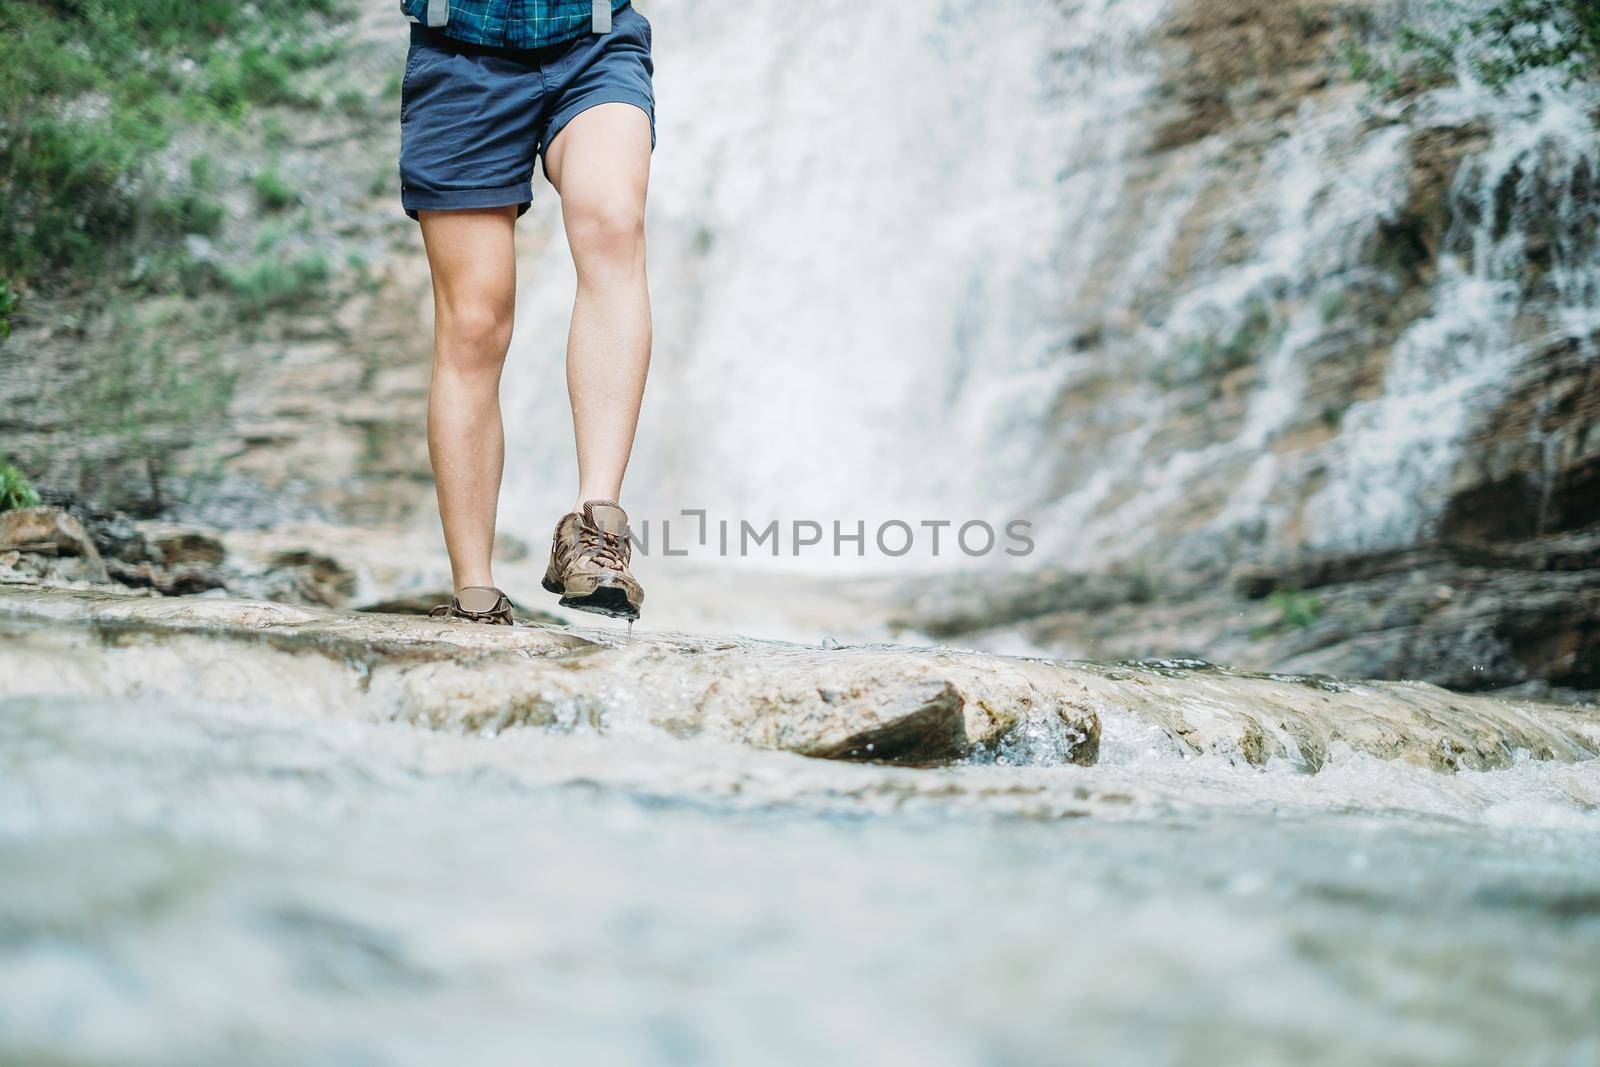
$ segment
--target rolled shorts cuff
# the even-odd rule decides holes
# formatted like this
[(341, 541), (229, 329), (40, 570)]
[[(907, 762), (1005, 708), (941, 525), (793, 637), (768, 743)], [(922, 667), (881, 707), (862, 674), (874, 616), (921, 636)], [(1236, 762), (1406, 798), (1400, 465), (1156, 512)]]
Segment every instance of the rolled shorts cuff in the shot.
[(545, 144), (540, 152), (541, 164), (549, 175), (546, 164), (548, 147), (567, 124), (584, 111), (604, 103), (623, 103), (632, 104), (644, 111), (650, 121), (652, 145), (652, 152), (656, 144), (656, 133), (654, 111), (654, 102), (648, 95), (631, 89), (609, 86), (596, 89), (569, 104), (554, 115), (548, 124)]
[(416, 220), (420, 210), (459, 210), (491, 208), (517, 205), (519, 217), (528, 210), (532, 199), (531, 179), (514, 184), (493, 188), (461, 190), (432, 190), (406, 186), (402, 188), (402, 205), (407, 215)]

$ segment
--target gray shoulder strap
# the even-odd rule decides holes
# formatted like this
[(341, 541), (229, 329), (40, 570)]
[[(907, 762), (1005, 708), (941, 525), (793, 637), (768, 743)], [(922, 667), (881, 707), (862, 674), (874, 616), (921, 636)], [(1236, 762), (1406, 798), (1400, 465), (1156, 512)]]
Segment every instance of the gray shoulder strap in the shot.
[(592, 0), (592, 29), (595, 34), (606, 34), (610, 32), (612, 27), (612, 12), (610, 0)]
[(427, 7), (427, 25), (431, 27), (443, 27), (448, 24), (449, 18), (450, 4), (449, 0), (428, 0)]

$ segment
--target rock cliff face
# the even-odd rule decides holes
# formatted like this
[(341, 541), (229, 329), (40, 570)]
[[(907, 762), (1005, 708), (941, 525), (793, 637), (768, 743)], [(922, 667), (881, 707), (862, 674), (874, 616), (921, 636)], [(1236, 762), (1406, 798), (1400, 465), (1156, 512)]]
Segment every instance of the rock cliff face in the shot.
[[(254, 528), (308, 517), (375, 525), (404, 522), (430, 494), (425, 441), (416, 431), (425, 403), (431, 347), (422, 322), (429, 302), (427, 274), (415, 228), (397, 206), (398, 82), (405, 46), (404, 24), (391, 5), (362, 5), (361, 16), (343, 25), (334, 62), (296, 75), (329, 100), (319, 109), (279, 104), (254, 108), (237, 125), (189, 130), (159, 163), (170, 170), (203, 163), (219, 220), (218, 232), (167, 250), (193, 278), (182, 291), (154, 295), (118, 277), (84, 277), (70, 289), (24, 296), (12, 336), (0, 344), (0, 455), (22, 468), (49, 497), (139, 514)], [(266, 204), (256, 186), (264, 174), (283, 184), (278, 200)]]
[(904, 624), (980, 642), (1024, 641), (1066, 655), (1192, 654), (1263, 667), (1427, 679), (1455, 687), (1595, 687), (1600, 610), (1595, 587), (1596, 480), (1600, 465), (1600, 198), (1600, 87), (1531, 74), (1495, 93), (1466, 80), (1399, 78), (1377, 86), (1352, 75), (1368, 51), (1390, 48), (1400, 26), (1439, 16), (1417, 5), (1190, 0), (1170, 5), (1147, 39), (1162, 57), (1146, 138), (1131, 156), (1115, 214), (1123, 239), (1105, 244), (1092, 285), (1067, 295), (1080, 330), (1048, 437), (1057, 473), (1044, 511), (1060, 529), (1052, 569), (1039, 576), (912, 591)]
[[(1057, 410), (1061, 512), (1083, 554), (1212, 568), (1247, 555), (1396, 549), (1423, 542), (1512, 540), (1593, 523), (1597, 326), (1593, 311), (1600, 266), (1594, 181), (1600, 146), (1593, 118), (1600, 90), (1587, 86), (1558, 89), (1535, 78), (1497, 94), (1468, 84), (1381, 89), (1351, 77), (1350, 49), (1385, 46), (1400, 25), (1427, 15), (1403, 3), (1281, 5), (1252, 0), (1197, 0), (1173, 5), (1149, 41), (1164, 58), (1147, 139), (1117, 205), (1126, 240), (1108, 246), (1097, 274), (1111, 285), (1068, 295), (1082, 329), (1083, 371), (1065, 385)], [(1137, 279), (1125, 278), (1130, 247), (1148, 269)]]

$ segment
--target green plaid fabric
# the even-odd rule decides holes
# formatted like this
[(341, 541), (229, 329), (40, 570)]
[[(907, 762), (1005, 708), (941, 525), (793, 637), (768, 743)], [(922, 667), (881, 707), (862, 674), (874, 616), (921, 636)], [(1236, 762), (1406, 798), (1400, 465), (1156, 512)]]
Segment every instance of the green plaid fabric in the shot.
[[(592, 0), (400, 0), (402, 11), (410, 18), (427, 24), (429, 6), (448, 3), (449, 17), (443, 32), (452, 38), (477, 44), (528, 49), (563, 43), (590, 31), (592, 20)], [(626, 6), (630, 0), (611, 0), (613, 11)]]

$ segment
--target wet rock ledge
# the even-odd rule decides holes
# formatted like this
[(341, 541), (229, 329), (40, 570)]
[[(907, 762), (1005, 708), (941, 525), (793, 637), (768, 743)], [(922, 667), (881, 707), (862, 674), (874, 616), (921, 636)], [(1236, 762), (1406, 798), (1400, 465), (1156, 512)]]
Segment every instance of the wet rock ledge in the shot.
[(1091, 764), (1098, 758), (1102, 714), (1131, 715), (1184, 752), (1217, 752), (1254, 764), (1283, 758), (1310, 772), (1319, 768), (1333, 745), (1446, 770), (1499, 766), (1525, 753), (1535, 758), (1571, 760), (1600, 755), (1600, 714), (1594, 710), (1460, 695), (1426, 685), (1243, 674), (1192, 662), (1125, 664), (1064, 663), (900, 646), (825, 647), (652, 633), (635, 636), (554, 626), (486, 627), (397, 615), (363, 614), (215, 597), (150, 598), (13, 583), (0, 586), (0, 694), (140, 695), (224, 702), (264, 702), (325, 714), (404, 720), (431, 727), (491, 732), (514, 727), (648, 729), (818, 757), (933, 765), (985, 753), (1015, 754), (1034, 762)]

